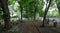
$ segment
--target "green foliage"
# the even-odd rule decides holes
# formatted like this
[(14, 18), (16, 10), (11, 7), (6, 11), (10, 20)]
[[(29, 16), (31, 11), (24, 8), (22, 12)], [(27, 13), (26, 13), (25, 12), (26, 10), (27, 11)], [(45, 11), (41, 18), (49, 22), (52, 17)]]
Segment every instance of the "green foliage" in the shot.
[(39, 13), (39, 16), (42, 17), (43, 17), (44, 13), (42, 9), (43, 9), (44, 4), (43, 0), (38, 0), (37, 3), (38, 1), (37, 6), (37, 13)]
[(44, 13), (43, 11), (40, 11), (39, 14), (40, 17), (43, 17)]
[(28, 5), (31, 1), (35, 1), (33, 0), (17, 0), (20, 5), (24, 6)]
[(8, 5), (10, 5), (16, 0), (8, 0), (7, 4), (8, 2)]
[[(14, 3), (13, 2), (17, 1), (19, 4), (20, 5), (24, 8), (23, 11), (23, 17), (27, 17), (26, 18), (31, 17), (31, 19), (34, 15), (34, 11), (35, 7), (34, 7), (36, 4), (36, 16), (38, 13), (40, 17), (43, 17), (44, 13), (43, 9), (42, 11), (44, 4), (43, 0), (8, 0), (8, 4), (10, 5)], [(60, 0), (53, 0), (51, 6), (52, 8), (55, 3), (53, 2), (57, 1), (55, 2), (60, 2)], [(18, 13), (19, 13), (20, 9), (20, 7), (17, 7), (14, 11)], [(28, 17), (26, 15), (26, 9), (27, 9), (27, 10), (28, 14), (27, 12)], [(48, 15), (51, 16), (53, 15)], [(27, 6), (28, 8), (26, 8)], [(48, 0), (48, 1), (49, 1), (50, 0)]]
[(60, 2), (60, 0), (55, 0), (55, 2), (58, 2), (56, 3)]

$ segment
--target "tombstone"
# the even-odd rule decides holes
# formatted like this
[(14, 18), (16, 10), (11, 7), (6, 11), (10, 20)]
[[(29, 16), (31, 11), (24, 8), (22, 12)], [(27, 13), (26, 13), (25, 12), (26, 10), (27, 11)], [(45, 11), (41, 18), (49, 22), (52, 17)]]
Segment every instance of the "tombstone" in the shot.
[(57, 27), (57, 21), (56, 23), (55, 19), (53, 19), (53, 23), (54, 21), (53, 26), (56, 27)]
[(54, 27), (57, 27), (57, 22), (54, 22)]

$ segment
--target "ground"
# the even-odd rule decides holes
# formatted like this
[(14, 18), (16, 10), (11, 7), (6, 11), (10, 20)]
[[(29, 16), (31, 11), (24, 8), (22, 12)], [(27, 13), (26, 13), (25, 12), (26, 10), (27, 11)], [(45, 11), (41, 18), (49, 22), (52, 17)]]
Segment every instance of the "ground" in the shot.
[[(29, 20), (22, 23), (18, 23), (17, 25), (14, 25), (14, 27), (7, 31), (6, 32), (9, 33), (60, 33), (60, 32), (56, 30), (56, 28), (47, 24), (46, 23), (45, 27), (41, 27), (42, 21), (34, 21), (30, 20), (32, 21)], [(4, 33), (5, 33), (5, 32), (4, 32)]]

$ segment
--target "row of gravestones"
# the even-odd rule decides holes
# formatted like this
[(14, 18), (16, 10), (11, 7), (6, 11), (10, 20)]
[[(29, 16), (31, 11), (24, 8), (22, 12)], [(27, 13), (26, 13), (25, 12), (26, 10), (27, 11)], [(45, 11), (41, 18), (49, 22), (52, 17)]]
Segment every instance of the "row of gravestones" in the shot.
[[(56, 23), (55, 19), (53, 19), (53, 26), (56, 27), (57, 27), (57, 21)], [(46, 24), (49, 24), (49, 19), (47, 19), (46, 22)]]

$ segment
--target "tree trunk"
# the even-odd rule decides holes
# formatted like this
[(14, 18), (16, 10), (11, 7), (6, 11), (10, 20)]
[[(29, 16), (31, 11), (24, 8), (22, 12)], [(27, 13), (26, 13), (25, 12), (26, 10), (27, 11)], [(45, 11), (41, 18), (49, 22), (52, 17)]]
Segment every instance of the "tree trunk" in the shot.
[(34, 10), (34, 21), (36, 18), (36, 1), (34, 7), (35, 7)]
[(34, 21), (36, 18), (36, 8), (35, 6), (34, 17)]
[(28, 7), (26, 5), (26, 17), (29, 21), (28, 14)]
[(46, 8), (44, 13), (43, 22), (42, 27), (44, 27), (45, 26), (44, 21), (45, 23), (47, 13), (50, 6), (52, 0), (50, 0), (49, 3), (49, 4)]
[(8, 29), (11, 27), (10, 22), (10, 15), (7, 2), (6, 0), (0, 0), (1, 6), (3, 10), (3, 16), (5, 23), (5, 28)]
[(22, 22), (22, 13), (23, 9), (22, 5), (20, 5), (21, 17), (21, 24)]

